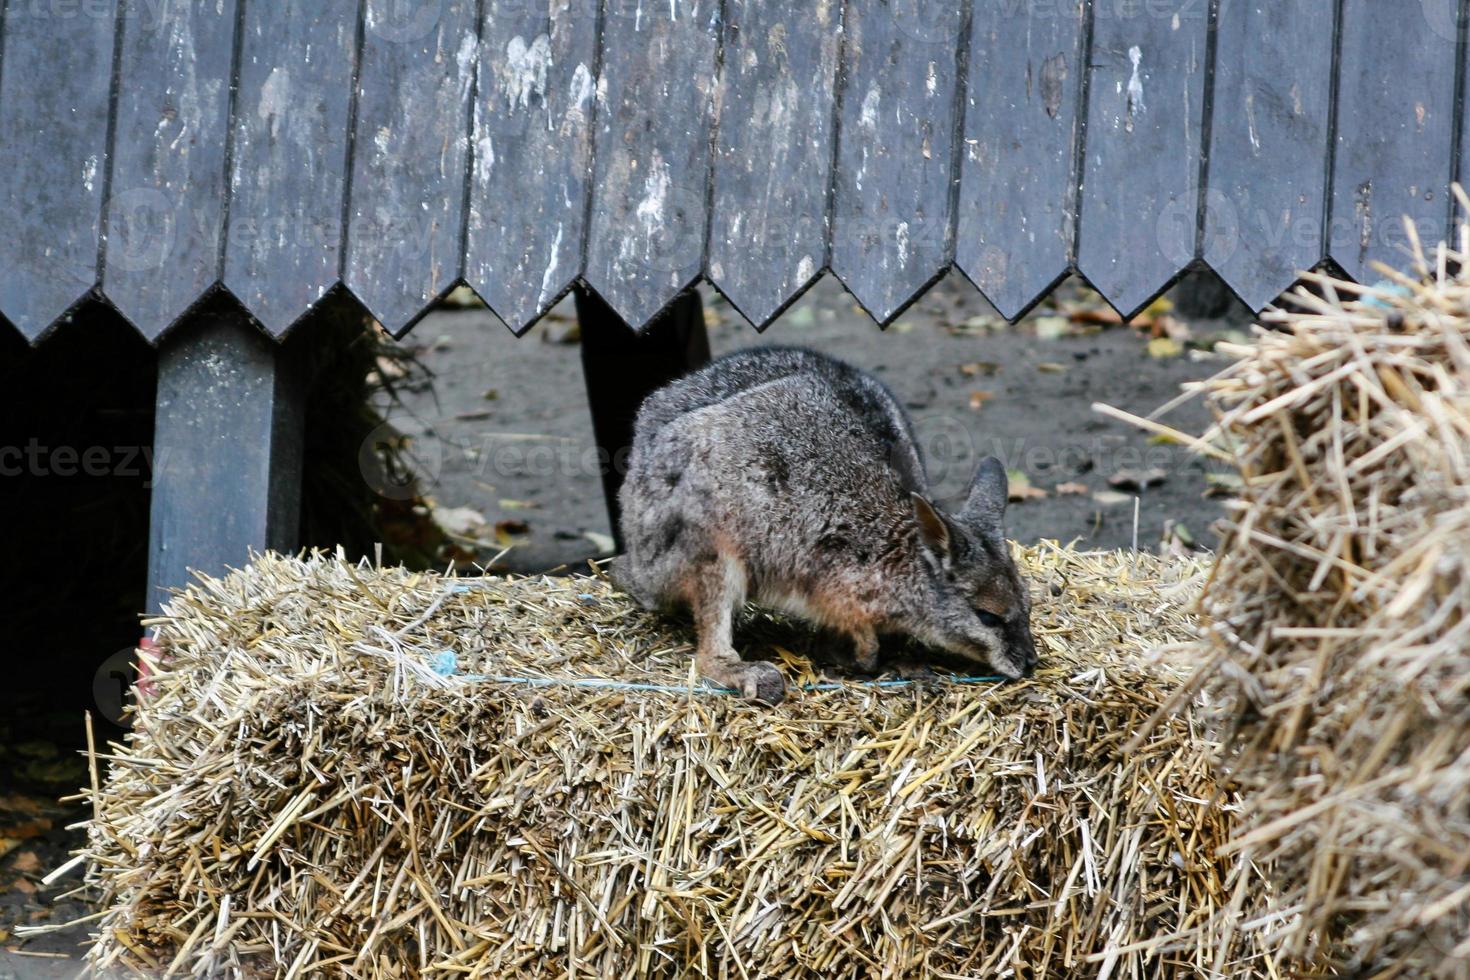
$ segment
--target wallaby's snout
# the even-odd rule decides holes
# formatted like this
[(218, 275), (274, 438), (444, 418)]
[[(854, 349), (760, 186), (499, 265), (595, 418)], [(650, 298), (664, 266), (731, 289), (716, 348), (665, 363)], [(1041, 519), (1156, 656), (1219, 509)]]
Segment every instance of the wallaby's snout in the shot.
[(914, 605), (912, 631), (935, 645), (1013, 680), (1032, 675), (1038, 659), (1030, 624), (1031, 603), (1028, 588), (1019, 574), (1004, 535), (1004, 516), (1009, 496), (1008, 478), (1002, 462), (989, 456), (978, 467), (963, 506), (952, 517), (940, 511), (919, 493), (911, 496), (915, 524), (930, 571), (928, 588)]

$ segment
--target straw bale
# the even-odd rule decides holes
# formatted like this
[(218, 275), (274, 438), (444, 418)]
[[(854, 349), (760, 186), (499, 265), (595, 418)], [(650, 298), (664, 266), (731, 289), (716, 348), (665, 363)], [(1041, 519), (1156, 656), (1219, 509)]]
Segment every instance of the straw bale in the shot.
[(1234, 879), (1248, 896), (1242, 928), (1257, 934), (1280, 970), (1366, 975), (1470, 976), (1470, 541), (1470, 284), (1461, 253), (1443, 249), (1371, 289), (1319, 275), (1293, 298), (1297, 310), (1268, 317), (1276, 329), (1258, 329), (1254, 344), (1230, 348), (1239, 360), (1202, 386), (1217, 420), (1200, 445), (1233, 461), (1243, 478), (1244, 495), (1230, 514), (1216, 570), (1204, 593), (1206, 671), (1219, 685), (1233, 729), (1226, 742), (1232, 770), (1243, 781), (1246, 815), (1226, 852), (1238, 856)]
[(92, 969), (231, 976), (487, 977), (665, 975), (705, 977), (1038, 976), (1146, 977), (1204, 973), (1222, 952), (1206, 927), (1230, 901), (1216, 848), (1229, 834), (1235, 800), (1210, 769), (1215, 746), (1191, 711), (1169, 714), (1133, 747), (1127, 744), (1178, 692), (1182, 673), (1167, 655), (1194, 635), (1191, 610), (1203, 564), (1043, 546), (1018, 555), (1038, 591), (1035, 626), (1043, 667), (1029, 682), (866, 682), (828, 677), (816, 659), (825, 642), (778, 620), (756, 615), (738, 637), (748, 651), (777, 658), (801, 688), (774, 710), (700, 687), (692, 676), (688, 627), (642, 612), (597, 577), (455, 579), (316, 556), (265, 556), (220, 580), (205, 579), (172, 600), (158, 625), (162, 647), (127, 742), (100, 753), (85, 862), (100, 909)]

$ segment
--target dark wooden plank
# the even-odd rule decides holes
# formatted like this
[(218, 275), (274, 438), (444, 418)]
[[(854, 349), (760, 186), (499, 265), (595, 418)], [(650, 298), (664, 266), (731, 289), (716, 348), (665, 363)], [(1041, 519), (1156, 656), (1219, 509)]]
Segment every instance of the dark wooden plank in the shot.
[(970, 47), (956, 251), (956, 262), (1001, 314), (1014, 320), (1066, 273), (1070, 261), (1074, 218), (1071, 194), (1079, 113), (1078, 101), (1084, 10), (1082, 0), (1058, 0), (1049, 16), (1038, 16), (1028, 4), (980, 3), (975, 5)]
[(635, 329), (645, 325), (699, 275), (703, 264), (710, 159), (709, 120), (720, 26), (717, 0), (672, 0), (606, 3), (601, 77), (598, 92), (594, 193), (585, 281)]
[(231, 151), (230, 197), (224, 270), (224, 284), (273, 335), (281, 336), (338, 280), (351, 94), (358, 14), (355, 0), (317, 0), (311, 3), (246, 3)]
[(458, 280), (460, 273), (468, 141), (464, 138), (479, 51), (475, 0), (441, 0), (432, 26), (420, 37), (403, 37), (404, 30), (380, 31), (406, 8), (401, 0), (366, 0), (366, 28), (361, 56), (350, 195), (345, 283), (385, 328), (398, 335)]
[(293, 549), (297, 544), (302, 462), (304, 386), (292, 346), (271, 343), (241, 313), (212, 311), (188, 319), (166, 339), (160, 353), (156, 406), (150, 530), (148, 609), (156, 612), (168, 589), (187, 585), (191, 568), (214, 575), (245, 563), (251, 549)]
[(1322, 234), (1325, 205), (1333, 49), (1332, 30), (1337, 0), (1297, 0), (1291, 3), (1262, 4), (1253, 0), (1220, 0), (1217, 22), (1217, 47), (1209, 171), (1202, 257), (1251, 309), (1260, 310), (1293, 284), (1300, 271), (1313, 267), (1326, 254)]
[(485, 0), (479, 80), (473, 120), (473, 158), (465, 278), (487, 303), (517, 334), (525, 330), (555, 303), (581, 271), (591, 159), (591, 131), (595, 94), (598, 0), (563, 0), (549, 5), (518, 0)]
[(824, 0), (808, 7), (794, 7), (783, 0), (727, 0), (725, 43), (716, 101), (720, 111), (714, 168), (711, 224), (707, 276), (747, 319), (761, 328), (810, 283), (825, 265), (834, 122), (833, 101), (841, 27), (842, 0)]
[(1452, 175), (1456, 51), (1456, 34), (1432, 13), (1443, 3), (1412, 4), (1407, 11), (1368, 0), (1346, 0), (1343, 10), (1339, 88), (1338, 130), (1329, 244), (1331, 257), (1352, 277), (1369, 283), (1381, 277), (1370, 265), (1375, 260), (1406, 268), (1404, 215), (1415, 220), (1421, 240), (1430, 246), (1444, 237), (1449, 210), (1447, 196)]
[(859, 302), (881, 325), (893, 320), (943, 270), (951, 257), (953, 240), (952, 201), (953, 143), (956, 133), (957, 48), (961, 45), (963, 10), (951, 0), (849, 0), (846, 16), (846, 39), (832, 230), (831, 267)]
[(1122, 314), (1131, 315), (1148, 303), (1195, 256), (1209, 6), (1207, 0), (1151, 0), (1147, 3), (1104, 3), (1094, 11), (1093, 42), (1089, 59), (1088, 116), (1077, 250), (1079, 269)]
[(71, 5), (13, 2), (5, 6), (0, 62), (0, 313), (28, 338), (36, 341), (58, 317), (96, 285), (101, 206), (105, 177), (110, 75), (116, 19), (115, 0), (99, 0), (87, 7), (87, 17)]
[(204, 0), (170, 6), (167, 19), (146, 3), (131, 3), (125, 8), (120, 56), (119, 84), (103, 275), (104, 291), (115, 307), (153, 341), (219, 279), (221, 224), (224, 204), (231, 66), (236, 15), (236, 0)]
[(581, 354), (595, 437), (602, 462), (602, 480), (611, 529), (618, 552), (623, 550), (618, 494), (626, 473), (627, 456), (632, 445), (637, 411), (648, 395), (671, 381), (705, 365), (711, 358), (699, 291), (688, 290), (641, 332), (633, 331), (598, 295), (579, 288), (575, 295), (581, 339)]

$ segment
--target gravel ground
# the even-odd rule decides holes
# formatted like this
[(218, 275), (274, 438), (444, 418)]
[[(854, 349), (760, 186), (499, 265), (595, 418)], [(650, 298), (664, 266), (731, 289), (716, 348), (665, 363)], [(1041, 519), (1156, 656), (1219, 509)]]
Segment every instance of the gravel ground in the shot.
[[(713, 353), (770, 343), (800, 344), (840, 356), (880, 376), (898, 394), (913, 416), (941, 500), (961, 494), (978, 458), (993, 452), (1045, 494), (1013, 504), (1007, 531), (1020, 542), (1052, 537), (1088, 548), (1128, 548), (1134, 541), (1134, 494), (1117, 492), (1107, 481), (1121, 470), (1161, 470), (1165, 481), (1138, 494), (1138, 546), (1156, 548), (1168, 523), (1180, 523), (1205, 543), (1220, 502), (1205, 498), (1205, 464), (1180, 447), (1160, 444), (1135, 428), (1093, 413), (1092, 402), (1104, 402), (1137, 414), (1146, 414), (1178, 394), (1181, 383), (1207, 376), (1214, 368), (1202, 350), (1166, 357), (1150, 356), (1143, 332), (1121, 326), (1060, 329), (1055, 309), (1041, 308), (1016, 328), (991, 329), (989, 306), (969, 283), (955, 276), (939, 284), (886, 332), (875, 327), (834, 279), (824, 279), (767, 331), (759, 335), (711, 290), (704, 293)], [(519, 341), (484, 310), (446, 310), (430, 315), (411, 335), (436, 383), (389, 410), (392, 423), (412, 437), (428, 495), (483, 560), (514, 543), (499, 565), (522, 572), (578, 564), (605, 551), (609, 530), (582, 381), (571, 303), (566, 303)], [(1190, 403), (1169, 416), (1183, 430), (1198, 430), (1208, 423), (1203, 407)], [(1209, 321), (1188, 325), (1196, 342), (1244, 325), (1239, 322)], [(1086, 307), (1092, 295), (1073, 282), (1056, 294), (1065, 301)]]

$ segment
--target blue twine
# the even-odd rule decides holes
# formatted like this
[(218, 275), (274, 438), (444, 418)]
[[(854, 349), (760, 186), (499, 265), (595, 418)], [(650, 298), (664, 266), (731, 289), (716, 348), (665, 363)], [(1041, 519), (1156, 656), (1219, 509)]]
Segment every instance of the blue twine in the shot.
[[(597, 689), (676, 693), (738, 695), (740, 691), (704, 684), (693, 685), (669, 685), (622, 681), (600, 678), (540, 678), (497, 676), (478, 674), (457, 674), (456, 654), (451, 649), (434, 654), (430, 664), (433, 670), (442, 676), (455, 676), (466, 681), (524, 685), (534, 687), (575, 687)], [(801, 685), (801, 691), (824, 691), (860, 687), (883, 689), (906, 687), (918, 682), (906, 679), (873, 681), (827, 682)], [(996, 675), (952, 676), (941, 679), (954, 684), (998, 683), (1007, 679)], [(450, 593), (460, 594), (472, 591), (473, 585), (457, 584), (450, 587)], [(598, 601), (594, 595), (584, 593), (577, 596), (583, 603)]]
[[(568, 687), (672, 693), (735, 695), (741, 693), (733, 689), (703, 684), (690, 685), (670, 685), (623, 681), (601, 678), (536, 678), (466, 674), (457, 676), (467, 681), (522, 685), (534, 687)], [(885, 689), (909, 686), (918, 682), (906, 679), (893, 680), (838, 682), (824, 682), (800, 685), (801, 691), (823, 691), (862, 687)], [(942, 679), (955, 684), (985, 683), (997, 683), (1006, 679), (999, 676), (986, 675), (982, 676), (956, 676)]]
[[(1391, 296), (1400, 297), (1410, 295), (1410, 290), (1405, 286), (1389, 280), (1379, 280), (1373, 284), (1372, 288), (1377, 291)], [(1362, 302), (1367, 305), (1383, 309), (1392, 309), (1391, 304), (1376, 296), (1370, 295), (1363, 295)]]

